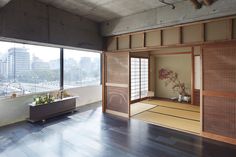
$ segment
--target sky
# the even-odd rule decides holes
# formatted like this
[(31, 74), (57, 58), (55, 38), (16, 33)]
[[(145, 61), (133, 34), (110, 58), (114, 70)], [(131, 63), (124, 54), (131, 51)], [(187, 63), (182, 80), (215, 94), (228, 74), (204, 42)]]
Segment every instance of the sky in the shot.
[[(26, 48), (28, 52), (30, 52), (32, 58), (33, 53), (36, 57), (37, 57), (41, 59), (46, 62), (52, 60), (59, 59), (60, 55), (60, 49), (59, 48), (55, 48), (42, 46), (38, 46), (26, 44), (21, 44), (17, 43), (7, 42), (0, 41), (0, 55), (6, 54), (8, 51), (8, 49), (16, 47), (17, 48)], [(89, 52), (90, 51), (74, 50), (64, 49), (65, 54), (64, 52), (65, 57), (63, 58), (74, 58), (74, 59), (82, 57), (90, 57), (94, 58), (95, 57), (99, 57), (100, 55), (99, 53)]]

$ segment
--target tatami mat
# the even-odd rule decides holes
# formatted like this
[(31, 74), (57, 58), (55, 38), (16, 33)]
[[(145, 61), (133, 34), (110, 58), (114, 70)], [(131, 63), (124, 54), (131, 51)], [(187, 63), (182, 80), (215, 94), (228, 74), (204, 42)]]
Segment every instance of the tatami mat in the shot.
[(183, 118), (191, 120), (200, 121), (200, 113), (198, 112), (193, 112), (180, 109), (166, 108), (168, 107), (166, 107), (159, 106), (154, 108), (150, 110), (148, 110), (156, 113), (157, 113), (173, 116), (181, 118)]
[(132, 111), (132, 107), (131, 109), (131, 113), (134, 112), (138, 113), (138, 106), (152, 105), (156, 105), (156, 107), (149, 109), (147, 109), (138, 114), (134, 114), (133, 118), (141, 120), (150, 123), (170, 128), (182, 131), (191, 132), (189, 133), (199, 134), (200, 132), (200, 107), (198, 106), (194, 106), (189, 104), (185, 104), (172, 102), (156, 100), (146, 100), (139, 103), (142, 103), (138, 105), (137, 106), (136, 111)]
[(200, 108), (201, 107), (188, 104), (184, 104), (175, 102), (164, 101), (156, 100), (145, 100), (140, 103), (145, 103), (155, 105), (167, 107), (172, 108), (174, 108), (186, 110), (198, 112), (200, 112)]
[(179, 118), (171, 116), (169, 116), (161, 114), (150, 112), (148, 111), (146, 111), (144, 112), (134, 116), (133, 118), (148, 122), (149, 123), (155, 124), (168, 127), (171, 128), (179, 130), (181, 130), (198, 134), (200, 133), (200, 122), (191, 120), (183, 119), (184, 118)]
[(153, 108), (157, 106), (155, 105), (143, 103), (138, 102), (138, 103), (131, 104), (131, 116), (132, 116), (145, 111)]

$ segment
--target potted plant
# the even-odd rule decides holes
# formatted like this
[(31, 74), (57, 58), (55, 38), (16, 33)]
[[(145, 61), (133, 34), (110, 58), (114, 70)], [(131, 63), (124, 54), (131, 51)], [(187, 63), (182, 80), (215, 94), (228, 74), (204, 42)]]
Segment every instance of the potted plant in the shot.
[(190, 97), (188, 93), (187, 94), (185, 84), (178, 79), (178, 75), (175, 71), (174, 73), (172, 70), (165, 69), (163, 68), (159, 70), (159, 78), (160, 80), (164, 80), (165, 82), (165, 86), (172, 85), (172, 90), (175, 92), (177, 92), (179, 96), (178, 97), (178, 101), (180, 102), (184, 101), (188, 102), (190, 101)]
[(53, 95), (47, 94), (48, 95), (39, 96), (34, 98), (34, 102), (28, 105), (30, 106), (29, 111), (29, 117), (28, 121), (33, 122), (41, 121), (45, 121), (45, 120), (62, 114), (70, 112), (74, 112), (76, 108), (76, 97), (69, 97), (57, 99), (55, 99)]
[(48, 94), (44, 96), (39, 96), (35, 98), (34, 99), (34, 104), (37, 105), (48, 104), (54, 102), (55, 99), (52, 95)]

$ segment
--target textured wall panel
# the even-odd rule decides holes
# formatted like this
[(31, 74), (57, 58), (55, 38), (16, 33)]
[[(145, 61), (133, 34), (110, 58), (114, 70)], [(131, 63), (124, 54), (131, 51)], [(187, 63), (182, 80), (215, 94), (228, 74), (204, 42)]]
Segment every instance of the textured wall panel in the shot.
[(107, 87), (107, 109), (115, 111), (124, 113), (128, 113), (128, 88), (114, 87)]
[(234, 44), (228, 45), (222, 45), (223, 46), (217, 45), (203, 48), (203, 82), (203, 125), (204, 131), (233, 138), (236, 138), (236, 130), (235, 125), (236, 121), (235, 117), (236, 99), (232, 95), (236, 93), (236, 47)]
[(106, 54), (107, 66), (107, 83), (125, 84), (127, 84), (130, 82), (128, 81), (129, 75), (129, 63), (128, 65), (129, 58), (128, 53), (108, 53), (110, 54)]
[(149, 47), (156, 46), (160, 46), (161, 44), (161, 30), (158, 30), (154, 31), (146, 32), (146, 46)]
[(203, 119), (204, 117), (204, 131), (206, 131), (212, 133), (230, 137), (235, 137), (235, 99), (225, 98), (216, 97), (212, 97), (204, 96), (204, 100), (203, 101), (204, 105), (203, 109), (204, 114)]
[(202, 25), (200, 24), (196, 24), (198, 25), (194, 25), (184, 26), (183, 29), (183, 43), (199, 42), (202, 41), (202, 34), (203, 36), (202, 29)]
[(140, 34), (135, 34), (131, 35), (131, 48), (142, 48), (144, 45), (144, 34), (142, 33), (138, 33)]
[(129, 35), (126, 35), (118, 37), (118, 49), (120, 50), (125, 49), (129, 49), (130, 41)]
[(227, 47), (225, 48), (208, 48), (203, 50), (203, 65), (204, 69), (203, 73), (204, 79), (203, 77), (204, 90), (220, 91), (229, 92), (236, 92), (236, 47)]
[(128, 113), (129, 103), (129, 54), (130, 53), (126, 52), (118, 53), (106, 53), (106, 76), (107, 74), (106, 83), (106, 109), (107, 109), (123, 113)]
[(228, 34), (229, 28), (229, 24), (227, 20), (220, 20), (222, 21), (218, 21), (207, 23), (205, 29), (206, 27), (205, 33), (206, 31), (206, 40), (209, 41), (221, 40), (225, 40), (229, 38)]
[(113, 51), (117, 49), (117, 42), (116, 37), (109, 37), (107, 40), (107, 50), (109, 51)]
[(163, 30), (163, 45), (172, 45), (179, 44), (180, 40), (180, 35), (179, 28), (170, 28), (172, 29), (167, 29)]

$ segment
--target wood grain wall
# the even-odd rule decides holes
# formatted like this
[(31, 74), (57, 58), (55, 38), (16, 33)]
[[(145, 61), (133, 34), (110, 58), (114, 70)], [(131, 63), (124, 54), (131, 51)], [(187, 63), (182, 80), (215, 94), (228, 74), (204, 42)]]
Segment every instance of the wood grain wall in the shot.
[[(116, 114), (123, 116), (128, 117), (129, 113), (129, 52), (122, 52), (118, 53), (105, 53), (105, 64), (104, 71), (105, 69), (104, 75), (105, 79), (104, 84), (104, 95), (103, 99), (105, 99), (106, 100), (102, 103), (105, 103), (104, 108), (105, 106), (104, 112), (106, 112)], [(125, 44), (121, 46), (124, 47)], [(128, 39), (123, 39), (126, 40)]]
[(236, 138), (236, 118), (235, 120), (236, 114), (236, 110), (235, 112), (236, 106), (236, 45), (232, 44), (228, 45), (227, 44), (223, 45), (206, 46), (203, 48), (202, 57), (203, 58), (202, 62), (203, 72), (202, 70), (203, 78), (203, 102), (202, 100), (203, 106), (203, 131), (232, 138)]

